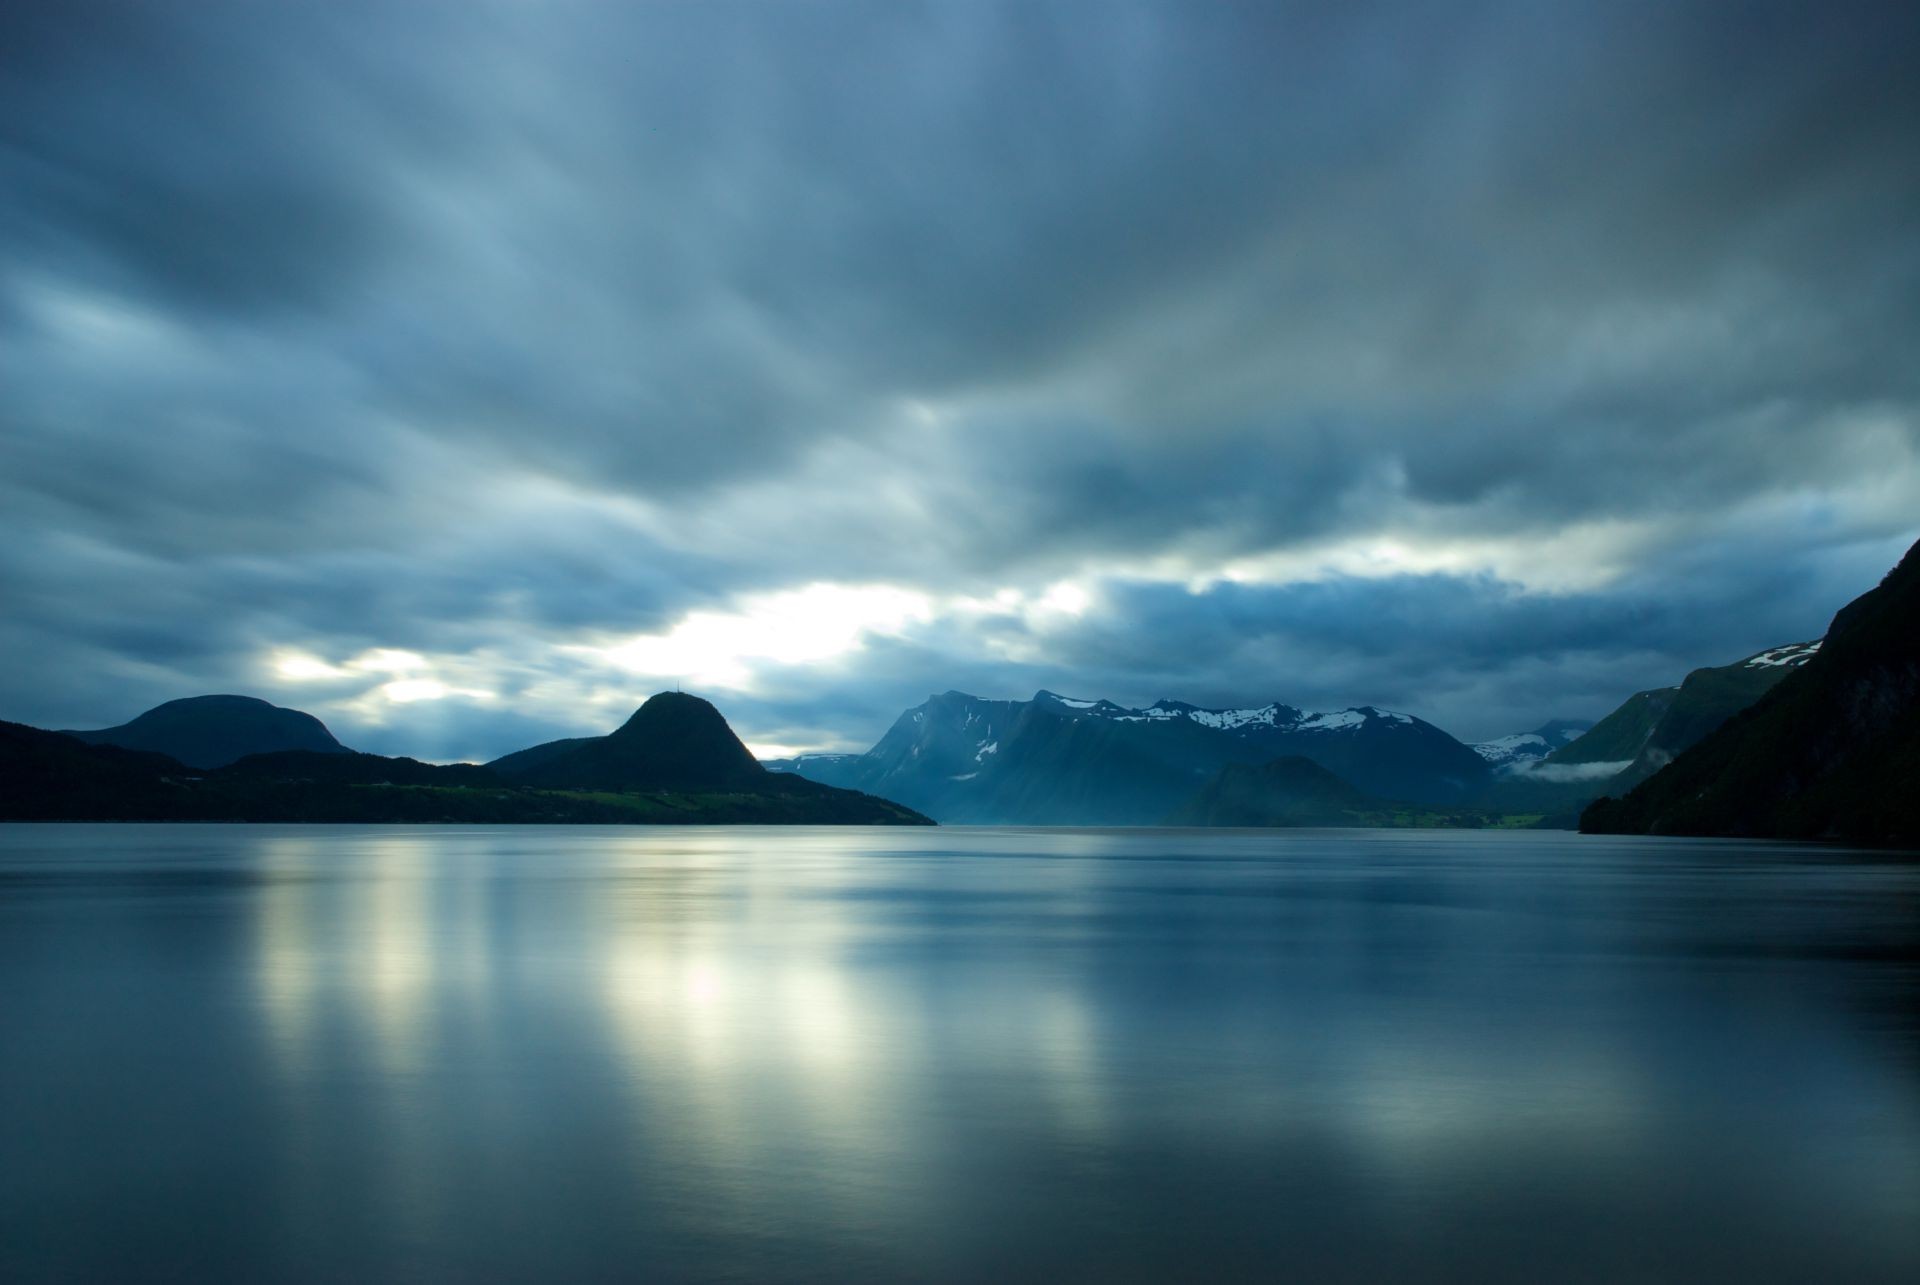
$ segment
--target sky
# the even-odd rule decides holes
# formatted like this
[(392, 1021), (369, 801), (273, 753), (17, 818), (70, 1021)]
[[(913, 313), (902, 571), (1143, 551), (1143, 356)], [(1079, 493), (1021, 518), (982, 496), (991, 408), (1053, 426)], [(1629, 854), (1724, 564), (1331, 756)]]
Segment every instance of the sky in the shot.
[(133, 3), (0, 5), (0, 718), (53, 727), (106, 727), (175, 696), (238, 691), (314, 712), (355, 748), (448, 761), (611, 728), (656, 689), (706, 694), (761, 752), (863, 748), (930, 692), (1032, 695), (1406, 710), (1471, 741), (1608, 711), (1629, 693), (1821, 631), (1920, 534), (1920, 14), (1913, 3), (1129, 3)]

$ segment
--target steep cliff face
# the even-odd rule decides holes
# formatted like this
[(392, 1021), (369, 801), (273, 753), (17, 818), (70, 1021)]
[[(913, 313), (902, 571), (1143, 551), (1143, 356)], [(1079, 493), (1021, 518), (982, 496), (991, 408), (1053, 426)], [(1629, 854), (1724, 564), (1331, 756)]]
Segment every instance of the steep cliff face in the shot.
[(1838, 613), (1822, 648), (1752, 705), (1620, 799), (1601, 799), (1582, 815), (1582, 830), (1606, 833), (1650, 833), (1835, 839), (1870, 844), (1920, 845), (1920, 545), (1916, 545), (1877, 587)]

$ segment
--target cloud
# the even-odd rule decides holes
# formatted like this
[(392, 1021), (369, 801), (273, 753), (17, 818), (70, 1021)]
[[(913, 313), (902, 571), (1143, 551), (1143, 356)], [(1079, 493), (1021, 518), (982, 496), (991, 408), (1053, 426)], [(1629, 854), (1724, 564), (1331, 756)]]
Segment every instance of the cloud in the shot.
[[(291, 699), (316, 689), (366, 744), (435, 757), (512, 749), (514, 737), (594, 728), (675, 669), (715, 685), (763, 741), (846, 746), (931, 689), (1054, 686), (1121, 697), (1401, 703), (1475, 736), (1509, 732), (1793, 635), (1874, 580), (1920, 513), (1920, 244), (1913, 236), (1920, 16), (1910, 5), (1529, 5), (987, 5), (100, 4), (82, 1), (0, 13), (0, 589), (12, 676), (0, 676), (0, 716), (87, 725), (187, 691), (239, 687)], [(387, 650), (426, 658), (409, 702), (299, 686), (262, 659), (293, 651), (335, 668)], [(859, 587), (884, 586), (914, 609), (869, 616)]]
[(1632, 765), (1633, 759), (1614, 761), (1599, 761), (1569, 764), (1519, 763), (1505, 765), (1500, 769), (1503, 774), (1554, 783), (1594, 781), (1613, 777)]

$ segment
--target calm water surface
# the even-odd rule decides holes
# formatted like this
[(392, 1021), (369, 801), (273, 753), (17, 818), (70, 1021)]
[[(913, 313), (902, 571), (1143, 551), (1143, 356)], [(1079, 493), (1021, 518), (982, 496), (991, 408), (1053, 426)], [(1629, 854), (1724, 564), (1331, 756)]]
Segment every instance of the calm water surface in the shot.
[(1789, 846), (1476, 833), (89, 826), (0, 826), (0, 1272), (5, 1281), (903, 1279), (1920, 1280), (1920, 866)]

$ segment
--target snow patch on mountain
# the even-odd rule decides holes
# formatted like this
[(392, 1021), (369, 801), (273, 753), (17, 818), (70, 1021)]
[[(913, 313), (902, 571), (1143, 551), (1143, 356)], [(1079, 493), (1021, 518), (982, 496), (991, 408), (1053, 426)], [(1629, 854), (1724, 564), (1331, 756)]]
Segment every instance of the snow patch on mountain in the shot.
[(1553, 748), (1545, 738), (1532, 732), (1497, 738), (1491, 741), (1475, 744), (1470, 747), (1489, 763), (1498, 764), (1510, 762), (1518, 758), (1542, 758)]
[(1764, 651), (1746, 660), (1743, 665), (1752, 668), (1798, 667), (1805, 664), (1819, 651), (1823, 640), (1816, 640), (1811, 642), (1788, 645)]
[(1183, 717), (1198, 724), (1223, 730), (1231, 730), (1251, 725), (1277, 726), (1282, 724), (1281, 714), (1284, 708), (1278, 704), (1257, 709), (1241, 709), (1219, 710), (1190, 709), (1174, 712), (1174, 716)]
[(1370, 721), (1410, 724), (1415, 721), (1410, 715), (1369, 706), (1319, 713), (1307, 713), (1276, 702), (1262, 707), (1219, 709), (1207, 709), (1164, 699), (1144, 709), (1125, 708), (1108, 701), (1081, 701), (1053, 696), (1051, 700), (1074, 710), (1126, 723), (1185, 721), (1216, 730), (1234, 731), (1254, 727), (1271, 727), (1294, 731), (1338, 731), (1361, 727)]
[(1530, 731), (1496, 738), (1470, 746), (1485, 762), (1497, 769), (1506, 769), (1511, 765), (1529, 764), (1545, 758), (1556, 750), (1576, 740), (1592, 727), (1592, 723), (1581, 720), (1553, 719)]
[(1359, 710), (1351, 709), (1334, 712), (1313, 714), (1301, 720), (1297, 725), (1297, 730), (1327, 731), (1342, 730), (1357, 727), (1365, 723), (1366, 715)]

